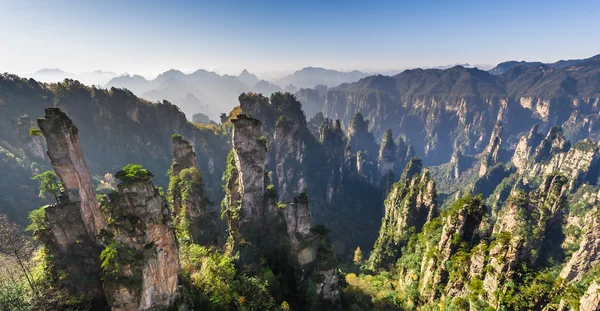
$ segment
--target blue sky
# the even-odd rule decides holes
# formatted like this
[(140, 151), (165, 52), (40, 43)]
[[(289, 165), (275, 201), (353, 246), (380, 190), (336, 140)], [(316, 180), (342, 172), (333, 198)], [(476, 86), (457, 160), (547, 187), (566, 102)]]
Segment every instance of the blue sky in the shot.
[(236, 74), (244, 68), (257, 73), (298, 69), (307, 66), (316, 66), (342, 70), (354, 69), (380, 71), (461, 63), (492, 65), (507, 59), (553, 61), (568, 58), (584, 58), (600, 53), (600, 1), (449, 1), (311, 1), (132, 1), (0, 0), (0, 72), (27, 73), (43, 68), (59, 68), (72, 72), (83, 72), (99, 69), (119, 72), (140, 73), (150, 76), (171, 68), (189, 71), (201, 68)]

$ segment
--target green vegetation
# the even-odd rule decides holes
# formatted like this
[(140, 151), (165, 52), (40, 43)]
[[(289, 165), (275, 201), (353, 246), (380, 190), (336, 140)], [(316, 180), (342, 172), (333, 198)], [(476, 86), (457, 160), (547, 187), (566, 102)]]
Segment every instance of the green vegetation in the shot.
[(32, 179), (39, 182), (39, 197), (44, 197), (49, 196), (55, 199), (56, 203), (59, 203), (58, 195), (62, 187), (62, 183), (59, 178), (53, 170), (50, 170), (34, 176)]
[(145, 182), (150, 181), (153, 176), (147, 169), (143, 169), (141, 165), (132, 164), (128, 164), (120, 171), (115, 174), (115, 177), (119, 179), (123, 183), (126, 185), (130, 185), (137, 182)]
[(34, 136), (36, 137), (43, 136), (43, 135), (42, 131), (38, 128), (30, 128), (29, 133), (30, 136)]

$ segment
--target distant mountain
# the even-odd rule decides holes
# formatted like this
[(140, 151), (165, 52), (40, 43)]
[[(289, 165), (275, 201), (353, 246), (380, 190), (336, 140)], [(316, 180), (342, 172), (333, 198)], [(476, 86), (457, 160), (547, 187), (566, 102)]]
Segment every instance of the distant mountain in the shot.
[[(449, 161), (454, 151), (459, 150), (464, 154), (474, 155), (482, 152), (497, 121), (503, 123), (505, 139), (511, 144), (517, 144), (516, 136), (528, 130), (537, 123), (542, 131), (547, 131), (554, 126), (563, 126), (567, 137), (574, 141), (587, 137), (600, 138), (600, 117), (597, 103), (600, 99), (600, 56), (582, 61), (573, 61), (570, 66), (562, 68), (555, 63), (550, 65), (540, 64), (536, 66), (514, 66), (499, 76), (479, 69), (456, 66), (446, 70), (432, 69), (420, 69), (406, 70), (395, 76), (370, 76), (353, 83), (342, 84), (327, 91), (322, 111), (325, 117), (341, 120), (343, 125), (347, 125), (358, 111), (371, 121), (368, 128), (377, 136), (382, 134), (389, 128), (413, 146), (417, 154), (429, 165), (435, 165)], [(305, 91), (300, 101), (307, 103), (312, 102), (315, 107), (319, 103), (316, 96)]]
[(78, 75), (66, 72), (57, 68), (45, 68), (35, 72), (31, 77), (38, 81), (47, 82), (58, 82), (63, 80), (66, 78), (74, 78)]
[(280, 87), (265, 80), (260, 80), (259, 82), (255, 84), (252, 90), (257, 93), (260, 93), (266, 96), (268, 96), (273, 93), (277, 92), (281, 92), (282, 90)]
[(561, 69), (565, 68), (591, 60), (596, 60), (600, 59), (600, 54), (586, 59), (581, 59), (561, 60), (554, 63), (544, 63), (537, 61), (532, 62), (522, 61), (511, 61), (503, 62), (499, 64), (488, 72), (492, 74), (497, 75), (503, 74), (512, 68), (519, 66), (528, 67), (536, 67), (541, 65), (545, 65), (549, 67)]
[(342, 72), (328, 69), (311, 67), (306, 67), (280, 79), (275, 80), (274, 83), (282, 87), (293, 85), (299, 88), (313, 88), (318, 85), (324, 85), (332, 87), (345, 83), (349, 83), (357, 81), (362, 78), (363, 78), (369, 75), (360, 71)]
[(108, 81), (106, 85), (107, 88), (115, 87), (118, 88), (126, 88), (128, 89), (136, 94), (141, 94), (148, 91), (152, 89), (150, 82), (145, 78), (139, 75), (132, 75), (126, 74), (121, 76), (115, 77)]
[(473, 67), (468, 63), (463, 63), (465, 64), (461, 64), (445, 65), (435, 66), (428, 69), (448, 69), (457, 66), (461, 66), (467, 68)]
[(252, 87), (245, 84), (236, 76), (224, 75), (222, 76), (214, 72), (200, 69), (188, 75), (178, 70), (172, 69), (159, 74), (155, 79), (149, 80), (137, 75), (132, 76), (128, 75), (115, 78), (108, 82), (106, 87), (127, 88), (140, 97), (153, 101), (167, 100), (176, 105), (190, 118), (197, 113), (203, 113), (214, 119), (219, 119), (220, 113), (229, 111), (236, 105), (238, 96), (243, 92), (252, 91)]
[(259, 82), (260, 80), (256, 75), (249, 73), (245, 68), (237, 77), (240, 81), (248, 86), (253, 86)]
[(65, 79), (72, 79), (77, 80), (85, 84), (90, 85), (103, 85), (116, 76), (115, 72), (107, 72), (99, 70), (78, 74), (66, 72), (60, 69), (55, 68), (53, 69), (44, 68), (44, 69), (39, 70), (32, 74), (31, 77), (38, 81), (45, 82), (59, 82)]

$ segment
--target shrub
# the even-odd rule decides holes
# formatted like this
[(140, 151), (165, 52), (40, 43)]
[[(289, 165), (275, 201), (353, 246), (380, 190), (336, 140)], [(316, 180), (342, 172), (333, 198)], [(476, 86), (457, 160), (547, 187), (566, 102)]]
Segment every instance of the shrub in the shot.
[(141, 165), (129, 164), (120, 171), (115, 174), (115, 177), (125, 184), (131, 184), (136, 182), (145, 181), (149, 181), (153, 176), (147, 169), (143, 169)]
[(42, 136), (43, 134), (41, 130), (37, 128), (30, 128), (29, 133), (30, 136)]

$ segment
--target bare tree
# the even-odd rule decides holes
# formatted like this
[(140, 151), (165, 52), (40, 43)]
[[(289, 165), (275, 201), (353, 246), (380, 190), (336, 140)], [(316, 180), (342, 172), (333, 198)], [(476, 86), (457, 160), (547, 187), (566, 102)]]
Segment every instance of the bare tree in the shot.
[(37, 291), (33, 283), (33, 280), (29, 266), (29, 261), (33, 253), (33, 243), (32, 239), (23, 234), (23, 230), (15, 223), (9, 220), (7, 216), (3, 214), (0, 214), (0, 255), (14, 258), (19, 267), (22, 271), (33, 293), (37, 295)]

